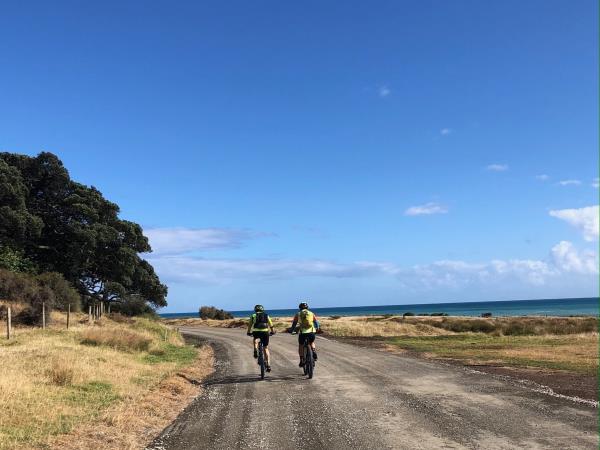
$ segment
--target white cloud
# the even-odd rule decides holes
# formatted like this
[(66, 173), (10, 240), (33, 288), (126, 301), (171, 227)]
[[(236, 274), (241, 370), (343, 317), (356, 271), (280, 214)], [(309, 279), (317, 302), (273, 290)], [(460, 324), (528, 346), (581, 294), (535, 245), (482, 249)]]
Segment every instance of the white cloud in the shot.
[(585, 250), (580, 252), (575, 248), (571, 242), (566, 241), (562, 241), (554, 246), (551, 251), (554, 264), (559, 270), (566, 272), (573, 272), (583, 274), (598, 274), (598, 255), (590, 250)]
[(471, 285), (488, 288), (515, 284), (521, 286), (542, 286), (552, 282), (560, 285), (571, 277), (585, 277), (589, 280), (598, 278), (598, 254), (590, 250), (578, 251), (571, 242), (562, 241), (552, 248), (545, 260), (525, 259), (495, 260), (479, 263), (468, 262), (459, 260), (440, 260), (428, 264), (403, 267), (391, 262), (369, 261), (361, 261), (345, 263), (319, 259), (212, 259), (183, 255), (148, 255), (147, 259), (152, 263), (161, 277), (168, 281), (213, 284), (227, 283), (238, 279), (253, 280), (284, 280), (303, 277), (354, 278), (381, 276), (394, 278), (405, 287), (419, 290), (441, 288), (459, 288)]
[(404, 214), (408, 216), (430, 215), (435, 214), (444, 214), (448, 212), (447, 207), (434, 202), (430, 202), (423, 205), (413, 206), (405, 210)]
[(164, 254), (178, 254), (196, 251), (223, 248), (239, 248), (245, 241), (259, 237), (269, 236), (269, 233), (263, 233), (246, 230), (222, 228), (193, 228), (175, 227), (173, 228), (155, 228), (145, 229), (144, 233), (148, 238), (151, 246), (154, 252)]
[(419, 265), (406, 269), (398, 269), (396, 275), (406, 287), (418, 289), (453, 288), (459, 288), (471, 285), (477, 285), (487, 287), (499, 286), (515, 283), (536, 286), (542, 286), (552, 281), (560, 283), (569, 277), (580, 276), (595, 278), (598, 274), (598, 255), (590, 250), (578, 251), (569, 241), (562, 241), (553, 247), (547, 260), (525, 260), (521, 259), (503, 260), (494, 260), (483, 263), (473, 263), (457, 260), (443, 260), (424, 265)]
[(536, 179), (541, 181), (545, 181), (549, 180), (550, 177), (546, 174), (541, 174), (536, 176)]
[(276, 259), (214, 259), (198, 258), (182, 255), (174, 255), (172, 256), (148, 256), (147, 259), (153, 264), (160, 276), (173, 281), (192, 281), (212, 283), (217, 283), (237, 279), (288, 279), (300, 277), (333, 277), (338, 278), (359, 277), (390, 272), (392, 266), (381, 263), (358, 262), (352, 263), (339, 263), (331, 261), (314, 259), (302, 260)]
[(570, 179), (566, 180), (562, 180), (557, 183), (561, 186), (567, 186), (572, 185), (577, 186), (581, 185), (581, 181), (576, 179)]
[(591, 184), (592, 187), (597, 189), (600, 188), (600, 178), (594, 178)]
[(384, 98), (390, 95), (392, 91), (391, 90), (387, 85), (383, 85), (378, 88), (378, 93), (381, 98)]
[(590, 241), (598, 240), (600, 224), (599, 217), (599, 206), (595, 205), (577, 209), (552, 210), (549, 212), (550, 216), (562, 219), (582, 232), (585, 240)]
[(440, 130), (440, 134), (444, 136), (447, 135), (449, 135), (452, 131), (452, 129), (448, 128), (444, 128)]
[(491, 171), (500, 172), (507, 171), (509, 167), (507, 164), (501, 164), (495, 163), (487, 166), (486, 167), (487, 170)]

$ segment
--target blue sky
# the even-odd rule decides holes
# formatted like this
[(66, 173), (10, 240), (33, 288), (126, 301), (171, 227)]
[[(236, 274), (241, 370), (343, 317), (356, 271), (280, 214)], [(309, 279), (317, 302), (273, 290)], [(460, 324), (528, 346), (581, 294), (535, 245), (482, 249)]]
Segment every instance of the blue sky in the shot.
[(201, 303), (246, 310), (258, 301), (270, 307), (293, 307), (301, 297), (323, 306), (589, 296), (598, 295), (598, 10), (597, 1), (524, 1), (497, 2), (464, 1), (314, 2), (129, 2), (36, 2), (4, 4), (0, 29), (0, 150), (30, 154), (45, 150), (58, 154), (76, 180), (95, 186), (122, 207), (122, 216), (143, 225), (156, 251), (148, 257), (170, 289), (168, 311), (194, 311)]

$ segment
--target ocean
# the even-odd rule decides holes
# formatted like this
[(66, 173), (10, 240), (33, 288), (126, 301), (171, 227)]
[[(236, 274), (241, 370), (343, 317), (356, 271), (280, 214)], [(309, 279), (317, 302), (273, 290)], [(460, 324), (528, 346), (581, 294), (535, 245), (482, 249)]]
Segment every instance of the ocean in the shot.
[[(310, 308), (319, 316), (359, 316), (366, 315), (401, 314), (408, 312), (419, 314), (446, 313), (452, 316), (477, 316), (489, 312), (494, 316), (599, 316), (599, 298), (570, 298), (568, 299), (550, 299), (474, 302), (392, 305), (371, 306)], [(281, 316), (292, 316), (298, 310), (294, 309), (271, 309), (267, 311), (274, 317)], [(166, 318), (175, 318), (198, 317), (198, 311), (187, 313), (164, 313), (159, 316)], [(236, 317), (248, 317), (251, 313), (250, 309), (243, 311), (230, 311)]]

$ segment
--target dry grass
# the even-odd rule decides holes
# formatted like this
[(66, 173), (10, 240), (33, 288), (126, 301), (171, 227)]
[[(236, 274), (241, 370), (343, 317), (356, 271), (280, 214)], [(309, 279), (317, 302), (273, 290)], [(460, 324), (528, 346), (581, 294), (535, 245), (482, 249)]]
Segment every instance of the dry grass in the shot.
[[(329, 335), (341, 337), (384, 337), (404, 335), (415, 336), (443, 335), (452, 333), (425, 323), (402, 321), (397, 321), (392, 318), (356, 317), (342, 317), (337, 319), (321, 318), (320, 323), (323, 330)], [(217, 320), (209, 320), (190, 318), (186, 319), (169, 319), (164, 322), (173, 326), (203, 326), (223, 328), (243, 328), (247, 326), (247, 320), (243, 319)], [(292, 318), (279, 318), (273, 317), (274, 328), (280, 332), (291, 326)]]
[[(129, 325), (120, 324), (105, 318), (92, 328), (78, 323), (85, 315), (73, 317), (71, 329), (67, 331), (59, 321), (48, 330), (15, 328), (15, 339), (10, 341), (0, 338), (0, 353), (2, 357), (0, 374), (0, 449), (13, 449), (45, 446), (59, 435), (71, 432), (98, 418), (114, 417), (117, 422), (119, 415), (105, 416), (110, 408), (134, 404), (146, 395), (149, 389), (158, 385), (165, 379), (193, 362), (197, 352), (189, 346), (184, 346), (180, 336), (162, 325), (148, 320), (140, 319)], [(95, 345), (81, 345), (86, 336), (98, 339)], [(115, 341), (106, 336), (120, 336)], [(149, 339), (149, 344), (138, 344)]]
[(553, 335), (564, 335), (595, 332), (598, 330), (598, 319), (594, 317), (507, 317), (488, 319), (457, 317), (446, 317), (442, 318), (416, 318), (402, 319), (398, 318), (390, 319), (411, 323), (424, 323), (439, 328), (457, 333), (468, 332), (484, 333), (508, 336), (530, 336)]
[(85, 330), (81, 332), (81, 343), (88, 345), (105, 345), (117, 349), (127, 351), (147, 351), (152, 343), (152, 337), (148, 335), (122, 327), (100, 328), (93, 327)]
[(167, 378), (144, 395), (129, 402), (120, 402), (103, 413), (98, 420), (78, 427), (71, 433), (52, 438), (49, 443), (51, 448), (66, 450), (75, 450), (95, 448), (101, 448), (105, 450), (131, 450), (143, 448), (170, 423), (175, 419), (192, 398), (196, 397), (200, 390), (200, 382), (213, 371), (213, 362), (212, 349), (206, 345), (199, 350), (197, 359), (195, 364), (181, 370)]
[[(493, 318), (487, 319), (468, 317), (415, 317), (385, 316), (337, 317), (325, 317), (320, 320), (322, 328), (326, 334), (338, 337), (381, 337), (404, 336), (439, 336), (472, 332), (507, 336), (565, 335), (596, 332), (598, 328), (598, 319), (594, 317), (519, 317)], [(244, 319), (218, 320), (189, 319), (169, 319), (164, 322), (174, 326), (203, 326), (229, 328), (245, 327), (248, 321)], [(275, 328), (281, 330), (288, 328), (291, 322), (291, 318), (273, 318)]]
[(67, 360), (64, 358), (60, 358), (53, 361), (52, 362), (50, 367), (47, 372), (50, 383), (59, 386), (71, 386), (75, 377), (74, 364), (74, 360)]
[(542, 336), (497, 336), (478, 333), (465, 333), (446, 336), (417, 337), (398, 337), (388, 340), (394, 347), (421, 353), (426, 357), (443, 358), (461, 361), (468, 364), (480, 364), (565, 370), (578, 373), (593, 375), (598, 372), (598, 333), (592, 333), (554, 336), (550, 335)]
[(365, 317), (353, 318), (355, 317), (343, 317), (339, 319), (321, 319), (321, 325), (325, 333), (338, 337), (381, 337), (404, 336), (431, 336), (452, 334), (452, 332), (432, 326), (431, 324), (423, 323), (419, 321), (399, 321), (388, 318), (381, 318), (381, 320), (373, 320), (373, 318)]

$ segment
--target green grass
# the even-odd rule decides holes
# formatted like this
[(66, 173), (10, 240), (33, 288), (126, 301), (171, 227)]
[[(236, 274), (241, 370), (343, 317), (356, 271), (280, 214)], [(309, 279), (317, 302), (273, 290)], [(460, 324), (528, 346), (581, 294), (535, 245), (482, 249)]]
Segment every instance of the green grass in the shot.
[(593, 335), (581, 337), (561, 336), (496, 336), (478, 333), (474, 334), (449, 335), (445, 336), (401, 337), (389, 338), (388, 342), (401, 348), (420, 353), (426, 353), (434, 357), (451, 359), (471, 364), (491, 364), (518, 367), (529, 367), (564, 370), (587, 374), (595, 374), (598, 369), (598, 337)]
[(190, 346), (177, 346), (166, 343), (158, 348), (151, 350), (148, 354), (143, 357), (143, 361), (147, 363), (154, 364), (168, 362), (176, 363), (181, 366), (191, 364), (197, 356), (197, 350)]
[(97, 381), (92, 381), (87, 383), (73, 386), (71, 393), (66, 397), (68, 401), (78, 404), (89, 403), (96, 405), (100, 409), (104, 408), (119, 399), (119, 395), (115, 393), (111, 384), (109, 383)]

